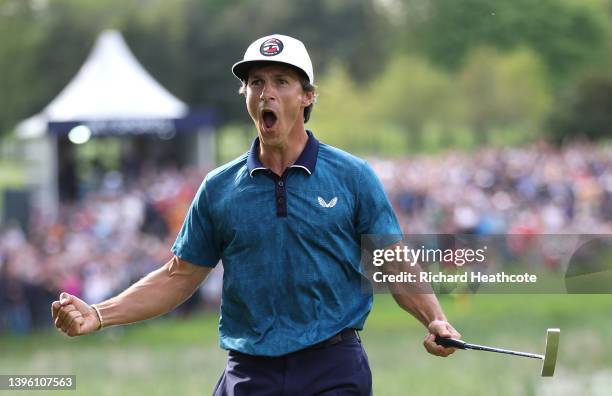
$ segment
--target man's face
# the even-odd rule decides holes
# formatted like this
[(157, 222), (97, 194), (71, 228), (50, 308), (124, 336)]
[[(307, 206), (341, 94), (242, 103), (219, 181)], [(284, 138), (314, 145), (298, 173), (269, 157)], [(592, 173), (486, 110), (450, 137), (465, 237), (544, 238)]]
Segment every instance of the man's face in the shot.
[(298, 131), (303, 130), (303, 118), (304, 108), (311, 104), (313, 99), (313, 94), (303, 90), (298, 73), (290, 67), (279, 64), (269, 64), (271, 65), (255, 66), (249, 71), (246, 93), (247, 109), (257, 128), (263, 143), (269, 145), (275, 145), (285, 143), (292, 131)]

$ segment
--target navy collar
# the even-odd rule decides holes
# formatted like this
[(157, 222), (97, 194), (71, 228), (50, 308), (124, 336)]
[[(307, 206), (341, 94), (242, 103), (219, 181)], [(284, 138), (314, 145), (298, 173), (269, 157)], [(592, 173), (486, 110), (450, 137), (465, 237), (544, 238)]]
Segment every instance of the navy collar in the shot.
[[(294, 164), (288, 168), (297, 168), (302, 169), (310, 175), (315, 172), (319, 146), (319, 142), (314, 136), (311, 131), (307, 130), (308, 139), (304, 149)], [(259, 143), (260, 145), (259, 137), (256, 137), (253, 142), (247, 156), (247, 167), (251, 177), (255, 171), (263, 170), (267, 170), (259, 160)]]

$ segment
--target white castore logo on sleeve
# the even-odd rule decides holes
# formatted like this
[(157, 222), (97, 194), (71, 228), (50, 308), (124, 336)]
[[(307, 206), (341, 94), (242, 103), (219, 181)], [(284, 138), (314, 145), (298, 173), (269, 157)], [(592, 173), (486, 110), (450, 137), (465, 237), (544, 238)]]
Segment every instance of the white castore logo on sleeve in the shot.
[(320, 205), (321, 206), (325, 208), (333, 208), (336, 204), (338, 200), (337, 197), (332, 198), (329, 202), (326, 202), (323, 198), (319, 196), (318, 198), (318, 202)]

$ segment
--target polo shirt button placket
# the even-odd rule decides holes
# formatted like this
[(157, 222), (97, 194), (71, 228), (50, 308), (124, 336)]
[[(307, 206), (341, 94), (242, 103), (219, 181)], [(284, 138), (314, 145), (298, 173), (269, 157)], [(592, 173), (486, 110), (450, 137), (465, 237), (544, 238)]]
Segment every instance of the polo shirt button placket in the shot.
[(276, 200), (277, 216), (282, 217), (286, 217), (287, 213), (286, 200), (286, 191), (284, 187), (286, 183), (281, 179), (277, 179), (275, 185), (276, 183)]

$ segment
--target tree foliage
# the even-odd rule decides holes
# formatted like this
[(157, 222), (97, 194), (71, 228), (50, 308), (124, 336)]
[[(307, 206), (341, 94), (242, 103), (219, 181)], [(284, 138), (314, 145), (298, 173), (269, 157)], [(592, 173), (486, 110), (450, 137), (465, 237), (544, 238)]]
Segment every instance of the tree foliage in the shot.
[[(231, 65), (241, 58), (247, 45), (256, 37), (279, 32), (301, 38), (309, 48), (321, 94), (313, 120), (325, 136), (360, 149), (395, 152), (424, 145), (491, 140), (492, 131), (511, 131), (516, 136), (527, 136), (543, 129), (545, 119), (553, 120), (547, 125), (562, 134), (577, 130), (564, 116), (575, 114), (574, 126), (588, 121), (576, 110), (601, 103), (592, 82), (594, 76), (608, 82), (612, 63), (612, 0), (461, 0), (269, 0), (264, 2), (256, 0), (0, 0), (0, 135), (10, 132), (18, 121), (36, 113), (52, 100), (76, 73), (101, 30), (112, 28), (121, 30), (134, 54), (158, 81), (192, 107), (215, 107), (222, 124), (249, 123), (243, 101), (237, 94), (239, 83), (230, 72)], [(553, 109), (566, 109), (565, 113), (552, 116)], [(362, 135), (348, 140), (342, 133)], [(383, 137), (372, 138), (374, 132)], [(594, 132), (588, 136), (603, 136)]]
[(384, 153), (389, 155), (405, 153), (407, 148), (404, 133), (395, 127), (393, 123), (387, 121), (381, 122), (376, 104), (379, 98), (370, 96), (367, 85), (355, 84), (351, 79), (345, 67), (339, 64), (334, 64), (320, 83), (319, 96), (313, 112), (311, 120), (307, 126), (315, 131), (317, 136), (327, 143), (357, 153)]
[(345, 70), (339, 65), (326, 75), (312, 123), (318, 130), (322, 130), (327, 141), (357, 152), (400, 154), (409, 151), (430, 151), (452, 146), (472, 147), (479, 142), (518, 143), (516, 137), (523, 141), (540, 137), (539, 128), (545, 120), (552, 102), (552, 92), (546, 81), (545, 67), (533, 51), (523, 49), (504, 54), (487, 47), (474, 50), (461, 70), (450, 72), (435, 67), (421, 58), (399, 55), (393, 58), (379, 76), (366, 84), (354, 84)]
[[(482, 46), (489, 46), (504, 50), (510, 50), (520, 47), (529, 47), (536, 51), (546, 63), (555, 81), (561, 81), (576, 68), (594, 59), (604, 44), (604, 22), (593, 9), (578, 1), (542, 0), (538, 1), (526, 0), (432, 0), (426, 2), (428, 6), (425, 12), (420, 12), (420, 18), (410, 20), (416, 25), (406, 34), (418, 36), (418, 40), (413, 39), (405, 41), (414, 44), (435, 63), (451, 68), (457, 68), (461, 66), (472, 48)], [(408, 4), (419, 3), (424, 0), (405, 0)]]
[(107, 28), (121, 29), (130, 47), (148, 71), (171, 91), (194, 107), (216, 107), (222, 122), (239, 119), (246, 120), (242, 102), (236, 94), (239, 84), (230, 72), (231, 65), (242, 57), (246, 47), (254, 38), (273, 33), (282, 33), (300, 37), (309, 47), (318, 76), (333, 59), (344, 60), (354, 78), (367, 78), (383, 65), (387, 49), (379, 44), (386, 31), (384, 20), (374, 12), (369, 0), (350, 1), (304, 0), (289, 2), (281, 0), (260, 1), (176, 0), (172, 1), (150, 0), (112, 0), (103, 2), (90, 0), (3, 0), (0, 4), (0, 54), (6, 55), (0, 61), (0, 82), (3, 106), (0, 110), (0, 131), (5, 132), (19, 120), (38, 111), (55, 96), (79, 68), (98, 33)]
[(612, 75), (606, 76), (590, 76), (579, 80), (562, 94), (558, 102), (558, 106), (552, 114), (548, 123), (549, 131), (554, 139), (559, 140), (573, 136), (579, 136), (593, 139), (608, 138), (612, 137)]
[(551, 102), (551, 91), (547, 82), (545, 68), (537, 57), (532, 51), (523, 49), (504, 54), (487, 47), (474, 50), (469, 56), (463, 68), (460, 72), (458, 82), (461, 100), (465, 102), (465, 124), (472, 126), (475, 132), (483, 135), (486, 141), (486, 132), (499, 128), (518, 128), (535, 133), (544, 120), (549, 110)]

